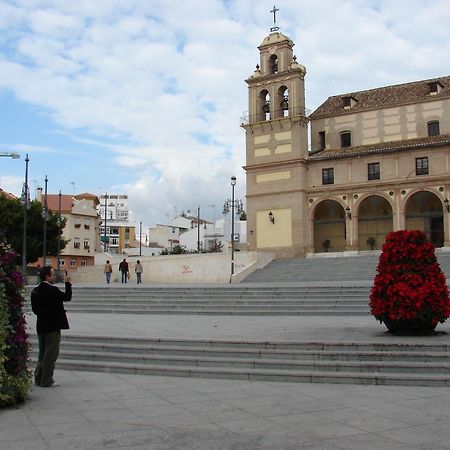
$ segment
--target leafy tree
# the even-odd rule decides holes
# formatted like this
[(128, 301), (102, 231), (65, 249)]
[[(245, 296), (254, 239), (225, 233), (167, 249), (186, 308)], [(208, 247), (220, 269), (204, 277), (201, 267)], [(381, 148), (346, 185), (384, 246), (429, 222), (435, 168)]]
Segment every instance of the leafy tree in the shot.
[[(17, 262), (20, 263), (23, 245), (23, 218), (24, 208), (19, 199), (10, 199), (0, 196), (0, 229), (4, 235), (6, 240), (19, 256)], [(42, 218), (43, 207), (41, 203), (37, 201), (31, 201), (30, 207), (27, 211), (27, 263), (33, 262), (43, 255), (43, 216)], [(58, 243), (58, 215), (48, 210), (47, 231), (47, 255), (56, 255)], [(60, 250), (64, 248), (66, 243), (64, 239), (60, 238)], [(63, 230), (66, 221), (62, 218), (61, 225), (61, 231)]]

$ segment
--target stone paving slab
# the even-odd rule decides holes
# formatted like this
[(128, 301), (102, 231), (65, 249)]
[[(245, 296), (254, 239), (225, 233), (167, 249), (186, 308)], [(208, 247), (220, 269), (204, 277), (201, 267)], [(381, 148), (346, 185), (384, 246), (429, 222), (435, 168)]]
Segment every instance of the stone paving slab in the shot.
[(60, 386), (55, 388), (33, 387), (26, 402), (16, 407), (0, 409), (0, 440), (2, 450), (59, 449), (209, 449), (290, 449), (311, 450), (328, 449), (389, 450), (448, 449), (450, 440), (450, 388), (360, 386), (237, 381), (94, 373), (57, 370), (56, 375)]

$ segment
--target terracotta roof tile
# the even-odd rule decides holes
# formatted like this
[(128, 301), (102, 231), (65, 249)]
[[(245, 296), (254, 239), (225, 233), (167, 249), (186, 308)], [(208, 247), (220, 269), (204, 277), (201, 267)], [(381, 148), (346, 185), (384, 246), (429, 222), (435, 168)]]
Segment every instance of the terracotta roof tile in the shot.
[(368, 145), (355, 147), (351, 147), (343, 149), (330, 149), (319, 151), (312, 153), (308, 156), (308, 160), (312, 161), (332, 159), (348, 158), (370, 154), (387, 153), (411, 150), (423, 148), (434, 147), (446, 145), (450, 145), (450, 134), (421, 138), (416, 138), (407, 140), (379, 143)]
[[(395, 85), (357, 92), (348, 93), (330, 97), (309, 116), (313, 119), (357, 112), (373, 109), (383, 108), (432, 100), (450, 96), (450, 76)], [(434, 95), (430, 95), (430, 83), (435, 83), (437, 82), (441, 85), (440, 92)], [(351, 97), (356, 101), (350, 109), (344, 109), (344, 98)]]
[[(69, 213), (72, 211), (72, 207), (73, 197), (70, 195), (61, 195), (61, 213)], [(59, 208), (59, 194), (47, 194), (47, 203), (48, 209), (54, 212), (57, 212)]]
[(8, 192), (7, 192), (0, 188), (0, 196), (2, 196), (9, 200), (14, 200), (18, 198), (12, 194)]

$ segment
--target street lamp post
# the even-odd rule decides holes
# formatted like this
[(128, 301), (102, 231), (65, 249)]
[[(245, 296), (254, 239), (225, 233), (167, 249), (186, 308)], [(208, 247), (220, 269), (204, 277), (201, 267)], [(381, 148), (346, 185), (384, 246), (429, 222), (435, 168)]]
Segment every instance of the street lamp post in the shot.
[(26, 269), (27, 263), (26, 259), (27, 245), (26, 241), (27, 237), (27, 212), (30, 206), (29, 199), (28, 176), (28, 166), (29, 160), (27, 153), (25, 161), (26, 165), (25, 172), (25, 179), (22, 192), (22, 198), (21, 198), (23, 205), (24, 209), (23, 228), (23, 234), (22, 257), (22, 273), (24, 277), (26, 274)]
[(139, 238), (139, 256), (142, 256), (142, 221), (140, 221), (140, 225)]
[(234, 210), (235, 202), (234, 198), (235, 194), (236, 176), (231, 176), (232, 195), (231, 208), (232, 212), (231, 217), (231, 271), (230, 282), (231, 284), (231, 279), (234, 273)]
[(60, 263), (61, 241), (60, 243), (61, 237), (61, 203), (62, 195), (61, 191), (59, 191), (58, 198), (58, 216), (57, 220), (58, 230), (57, 251), (57, 272), (59, 278), (60, 276)]
[(9, 157), (13, 159), (19, 159), (21, 155), (15, 152), (0, 152), (0, 157)]
[(198, 206), (197, 215), (197, 249), (198, 255), (200, 252), (200, 206)]
[(43, 266), (47, 265), (46, 264), (47, 244), (47, 227), (48, 211), (47, 198), (47, 194), (48, 178), (46, 174), (45, 181), (45, 188), (44, 205), (42, 213), (42, 216), (44, 220), (43, 231)]
[(105, 219), (104, 222), (104, 251), (106, 254), (107, 250), (107, 193), (105, 193), (105, 197), (104, 214)]

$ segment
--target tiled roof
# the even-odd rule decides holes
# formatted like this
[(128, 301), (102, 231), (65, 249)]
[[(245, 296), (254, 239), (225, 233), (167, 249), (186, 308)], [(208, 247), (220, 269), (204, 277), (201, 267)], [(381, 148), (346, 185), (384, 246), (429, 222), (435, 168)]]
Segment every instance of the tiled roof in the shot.
[[(450, 76), (432, 79), (384, 87), (357, 92), (353, 92), (330, 97), (309, 116), (313, 119), (362, 111), (366, 110), (390, 107), (405, 104), (417, 103), (450, 96)], [(442, 86), (439, 93), (430, 96), (430, 83), (439, 82)], [(350, 109), (344, 109), (343, 98), (352, 97), (356, 100)]]
[(450, 134), (421, 138), (416, 138), (407, 140), (379, 143), (369, 145), (345, 148), (346, 149), (329, 149), (311, 153), (308, 157), (309, 162), (310, 161), (346, 158), (371, 154), (388, 153), (399, 151), (415, 150), (416, 149), (441, 146), (446, 145), (450, 145)]
[(17, 199), (17, 197), (10, 193), (5, 191), (4, 190), (0, 188), (0, 196), (2, 196), (9, 200), (13, 200)]
[(87, 199), (94, 200), (94, 201), (97, 206), (100, 202), (98, 196), (88, 193), (82, 193), (74, 196), (74, 198), (78, 200)]
[[(61, 195), (61, 213), (70, 213), (72, 210), (72, 205), (73, 199), (72, 195)], [(47, 194), (47, 205), (49, 210), (56, 212), (59, 210), (59, 194)], [(44, 195), (43, 198), (44, 200)]]

